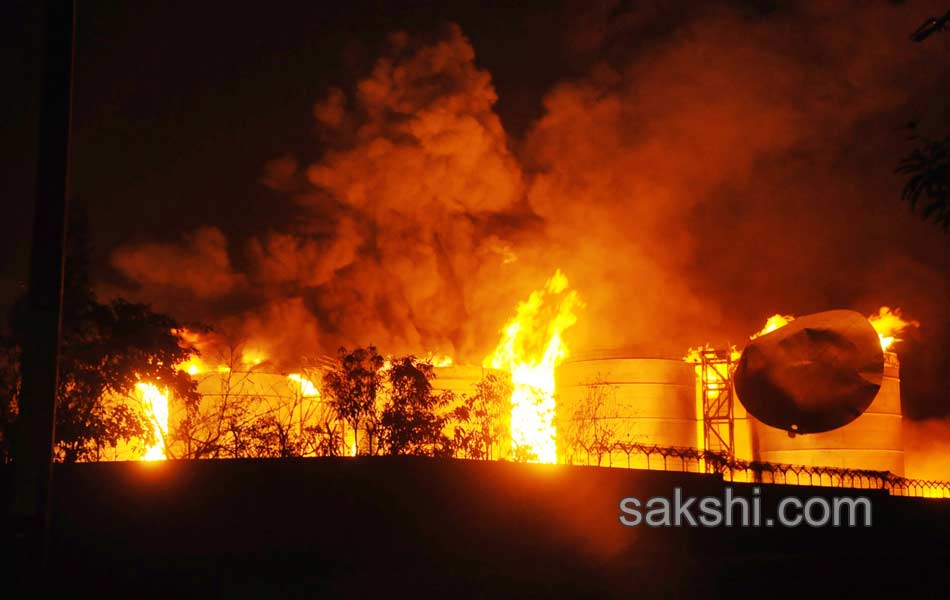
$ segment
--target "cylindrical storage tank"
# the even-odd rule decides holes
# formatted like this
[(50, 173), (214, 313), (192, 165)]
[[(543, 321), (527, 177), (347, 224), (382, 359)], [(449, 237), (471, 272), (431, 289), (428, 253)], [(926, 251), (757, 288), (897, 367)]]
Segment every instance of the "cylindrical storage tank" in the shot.
[[(289, 374), (266, 371), (262, 368), (243, 371), (222, 369), (202, 372), (191, 375), (197, 382), (197, 391), (201, 397), (200, 410), (205, 417), (197, 420), (195, 435), (200, 438), (209, 438), (215, 435), (206, 428), (215, 429), (223, 425), (217, 421), (226, 413), (235, 412), (241, 415), (240, 423), (250, 427), (266, 418), (302, 434), (305, 428), (319, 424), (326, 410), (324, 400), (320, 392), (322, 385), (322, 373), (315, 369), (306, 369), (299, 373)], [(187, 410), (183, 403), (176, 402), (172, 404), (170, 423), (178, 424), (187, 417)], [(185, 455), (184, 448), (177, 448), (178, 455)]]
[(814, 434), (807, 434), (791, 437), (785, 431), (770, 427), (752, 418), (753, 452), (758, 461), (810, 466), (822, 466), (862, 470), (889, 471), (898, 475), (904, 475), (904, 451), (902, 435), (902, 420), (899, 377), (899, 362), (895, 353), (885, 352), (883, 380), (880, 390), (867, 410), (851, 423), (830, 431)]
[[(489, 458), (494, 459), (510, 457), (511, 448), (510, 439), (510, 376), (505, 372), (476, 365), (463, 364), (434, 368), (435, 377), (431, 382), (433, 394), (437, 396), (445, 392), (452, 392), (455, 400), (442, 410), (446, 413), (464, 404), (464, 397), (472, 398), (477, 392), (476, 386), (490, 375), (495, 375), (499, 381), (499, 387), (495, 389), (501, 394), (494, 399), (499, 403), (494, 406), (494, 416), (483, 417), (492, 421), (491, 442), (481, 438), (471, 449), (471, 453), (460, 450), (460, 456), (468, 458)], [(479, 429), (481, 421), (473, 414), (468, 422), (463, 428), (472, 432)], [(456, 433), (456, 423), (450, 420), (446, 424), (443, 433), (451, 439)]]
[(449, 391), (459, 397), (463, 395), (472, 396), (476, 390), (476, 384), (482, 380), (486, 375), (496, 371), (476, 365), (452, 365), (444, 367), (433, 367), (435, 377), (431, 382), (433, 393), (437, 393)]
[[(663, 455), (620, 448), (618, 444), (669, 447), (697, 447), (696, 395), (696, 378), (694, 366), (681, 360), (654, 358), (634, 358), (613, 353), (599, 353), (595, 355), (577, 356), (564, 362), (557, 370), (557, 415), (559, 460), (566, 462), (650, 468), (678, 469), (684, 466), (681, 458), (667, 456), (665, 465)], [(613, 444), (613, 450), (605, 453), (597, 448)]]

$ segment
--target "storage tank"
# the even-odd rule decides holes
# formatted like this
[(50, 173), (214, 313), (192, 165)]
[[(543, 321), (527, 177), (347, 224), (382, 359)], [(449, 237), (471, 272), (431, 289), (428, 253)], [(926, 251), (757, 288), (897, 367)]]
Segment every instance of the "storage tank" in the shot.
[(887, 471), (903, 476), (904, 472), (904, 457), (898, 359), (895, 353), (884, 352), (884, 370), (881, 388), (866, 411), (852, 422), (837, 429), (821, 433), (790, 436), (785, 431), (770, 427), (752, 418), (753, 452), (759, 461), (811, 466), (826, 466), (851, 469)]
[(458, 397), (464, 394), (470, 396), (474, 394), (476, 384), (489, 374), (496, 371), (476, 365), (453, 365), (442, 367), (434, 367), (435, 378), (431, 381), (433, 393), (437, 393), (445, 391), (450, 391)]
[[(557, 371), (557, 416), (559, 461), (621, 466), (663, 468), (665, 459), (658, 454), (648, 457), (640, 452), (627, 453), (619, 448), (604, 454), (594, 452), (589, 454), (584, 448), (599, 440), (660, 446), (697, 447), (696, 380), (694, 366), (679, 359), (653, 358), (637, 358), (618, 352), (601, 352), (575, 356), (561, 364)], [(670, 469), (678, 469), (684, 466), (680, 458), (668, 457), (665, 466)]]

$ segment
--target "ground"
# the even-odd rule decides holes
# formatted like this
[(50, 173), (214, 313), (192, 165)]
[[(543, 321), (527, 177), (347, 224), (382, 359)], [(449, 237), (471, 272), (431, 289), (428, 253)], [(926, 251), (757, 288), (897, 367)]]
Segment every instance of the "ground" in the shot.
[[(717, 476), (670, 472), (395, 457), (391, 458), (185, 461), (56, 465), (52, 571), (43, 583), (65, 593), (98, 592), (106, 596), (145, 597), (185, 594), (189, 597), (457, 596), (678, 597), (718, 597), (760, 591), (764, 596), (785, 595), (914, 594), (939, 597), (948, 590), (950, 502), (892, 497), (877, 491), (763, 485), (763, 514), (768, 514), (778, 495), (870, 495), (873, 508), (872, 528), (630, 528), (619, 525), (621, 497), (671, 496), (678, 485), (687, 494), (723, 496), (724, 484)], [(749, 487), (737, 485), (737, 493), (750, 494)]]

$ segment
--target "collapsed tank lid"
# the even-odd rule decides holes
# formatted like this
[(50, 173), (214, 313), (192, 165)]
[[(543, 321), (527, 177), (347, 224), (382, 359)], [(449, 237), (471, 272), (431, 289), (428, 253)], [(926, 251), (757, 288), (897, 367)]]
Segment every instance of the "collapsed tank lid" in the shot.
[(740, 401), (750, 414), (770, 426), (796, 433), (815, 433), (832, 430), (850, 423), (865, 411), (879, 391), (883, 376), (884, 356), (877, 333), (866, 318), (859, 313), (848, 310), (833, 310), (799, 317), (787, 325), (751, 341), (744, 349), (734, 376), (736, 392)]

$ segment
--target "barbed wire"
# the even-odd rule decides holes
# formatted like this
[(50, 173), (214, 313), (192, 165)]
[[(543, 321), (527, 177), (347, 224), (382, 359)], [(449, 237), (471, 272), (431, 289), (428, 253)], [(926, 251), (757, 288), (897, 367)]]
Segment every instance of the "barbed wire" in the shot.
[[(675, 447), (622, 442), (575, 444), (567, 458), (568, 464), (578, 464), (674, 471), (721, 474), (725, 481), (886, 490), (890, 495), (950, 499), (950, 481), (911, 479), (886, 471), (882, 471), (740, 460), (721, 452), (714, 452), (691, 447)], [(620, 461), (614, 460), (617, 455), (625, 457)]]

